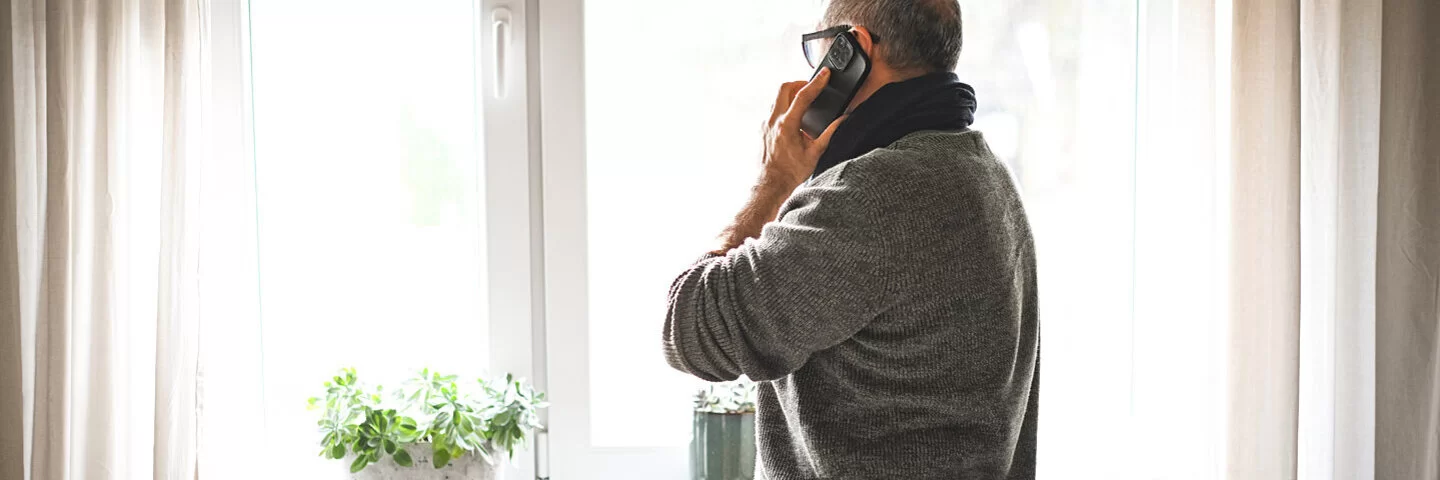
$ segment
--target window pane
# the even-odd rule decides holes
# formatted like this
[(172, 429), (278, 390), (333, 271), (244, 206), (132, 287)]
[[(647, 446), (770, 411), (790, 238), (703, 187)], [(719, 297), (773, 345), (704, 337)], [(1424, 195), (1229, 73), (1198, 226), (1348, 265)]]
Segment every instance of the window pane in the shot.
[(305, 410), (305, 398), (324, 393), (321, 383), (339, 367), (357, 367), (363, 382), (397, 385), (424, 366), (473, 378), (482, 374), (487, 360), (483, 201), (481, 170), (472, 6), (469, 0), (438, 0), (403, 2), (316, 0), (251, 3), (251, 19), (254, 119), (268, 438), (285, 445), (266, 447), (264, 458), (296, 467), (285, 474), (294, 478), (334, 477), (346, 471), (344, 462), (317, 458), (316, 412)]
[(1039, 473), (1042, 478), (1122, 478), (1115, 447), (1128, 444), (1132, 410), (1134, 154), (1137, 43), (1134, 0), (1036, 0), (997, 2), (963, 1), (966, 36), (958, 74), (976, 88), (979, 104), (975, 128), (983, 132), (996, 154), (1007, 162), (1019, 183), (1036, 240), (1042, 344), (1042, 401), (1039, 438)]

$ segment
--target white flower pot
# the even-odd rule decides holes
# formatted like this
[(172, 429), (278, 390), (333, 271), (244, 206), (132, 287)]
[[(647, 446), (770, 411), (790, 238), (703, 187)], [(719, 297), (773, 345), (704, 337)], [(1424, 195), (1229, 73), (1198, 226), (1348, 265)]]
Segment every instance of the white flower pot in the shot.
[[(494, 464), (488, 463), (478, 455), (468, 454), (456, 459), (452, 459), (445, 467), (438, 469), (434, 468), (432, 460), (432, 451), (429, 444), (416, 444), (405, 447), (412, 457), (412, 466), (404, 467), (396, 464), (391, 456), (385, 456), (379, 462), (368, 465), (359, 472), (352, 474), (352, 480), (501, 480), (501, 467), (503, 463), (503, 454), (496, 458)], [(347, 455), (342, 467), (348, 469), (355, 457)]]

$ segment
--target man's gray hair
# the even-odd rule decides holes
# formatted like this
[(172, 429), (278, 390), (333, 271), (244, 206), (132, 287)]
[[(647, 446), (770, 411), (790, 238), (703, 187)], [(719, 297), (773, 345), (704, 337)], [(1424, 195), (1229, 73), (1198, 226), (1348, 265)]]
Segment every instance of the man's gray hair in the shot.
[(823, 19), (824, 27), (846, 24), (865, 27), (879, 40), (878, 47), (886, 64), (898, 70), (918, 70), (926, 73), (954, 71), (962, 46), (962, 25), (960, 7), (957, 0), (830, 0)]

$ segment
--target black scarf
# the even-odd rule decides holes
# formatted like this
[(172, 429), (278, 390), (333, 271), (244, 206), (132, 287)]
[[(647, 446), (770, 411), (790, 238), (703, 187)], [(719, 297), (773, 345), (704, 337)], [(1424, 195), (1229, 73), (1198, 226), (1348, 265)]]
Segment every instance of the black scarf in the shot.
[(958, 131), (967, 128), (973, 121), (977, 103), (973, 88), (961, 82), (953, 72), (927, 74), (907, 80), (884, 85), (852, 111), (832, 136), (831, 143), (818, 161), (812, 178), (841, 163), (886, 146), (913, 132), (925, 130)]

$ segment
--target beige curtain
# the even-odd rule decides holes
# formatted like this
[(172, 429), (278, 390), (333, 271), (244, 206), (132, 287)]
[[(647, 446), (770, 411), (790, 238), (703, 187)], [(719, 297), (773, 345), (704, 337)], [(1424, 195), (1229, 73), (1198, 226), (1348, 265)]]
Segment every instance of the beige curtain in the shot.
[(1440, 197), (1440, 38), (1432, 27), (1440, 23), (1440, 4), (1431, 0), (1235, 0), (1233, 13), (1232, 132), (1232, 304), (1227, 477), (1239, 479), (1440, 479), (1440, 341)]
[(1300, 148), (1298, 72), (1299, 57), (1298, 1), (1235, 0), (1233, 14), (1231, 134), (1231, 323), (1230, 327), (1227, 477), (1235, 479), (1295, 479), (1299, 345), (1300, 241), (1299, 162)]
[(0, 464), (0, 479), (194, 478), (196, 468), (197, 236), (197, 160), (205, 143), (203, 118), (205, 18), (200, 0), (10, 0), (0, 4), (0, 260)]
[(1440, 237), (1440, 30), (1440, 3), (1433, 0), (1385, 0), (1383, 15), (1379, 152), (1379, 204), (1376, 288), (1375, 462), (1377, 479), (1440, 479)]

